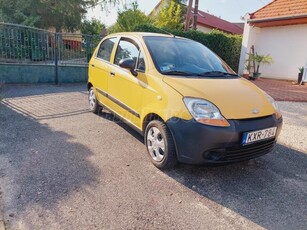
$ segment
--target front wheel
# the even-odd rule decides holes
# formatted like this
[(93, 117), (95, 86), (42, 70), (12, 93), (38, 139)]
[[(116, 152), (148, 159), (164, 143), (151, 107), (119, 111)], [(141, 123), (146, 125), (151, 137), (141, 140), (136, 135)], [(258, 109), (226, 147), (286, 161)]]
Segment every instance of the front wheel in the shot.
[(99, 112), (100, 108), (99, 104), (96, 98), (95, 92), (93, 87), (92, 86), (89, 90), (88, 98), (89, 102), (89, 107), (90, 111), (97, 114)]
[(163, 169), (170, 168), (176, 165), (177, 161), (176, 152), (174, 142), (171, 134), (168, 128), (165, 123), (159, 120), (152, 120), (147, 126), (145, 131), (145, 135), (144, 139), (147, 150), (151, 158), (152, 163), (158, 168)]

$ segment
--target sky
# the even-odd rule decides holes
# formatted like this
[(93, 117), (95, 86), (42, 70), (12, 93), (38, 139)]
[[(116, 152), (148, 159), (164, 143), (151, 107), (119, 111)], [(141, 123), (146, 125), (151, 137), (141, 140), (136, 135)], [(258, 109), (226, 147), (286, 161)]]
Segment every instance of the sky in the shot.
[[(201, 10), (222, 18), (223, 19), (232, 22), (243, 22), (240, 18), (247, 13), (251, 13), (259, 9), (272, 1), (273, 0), (199, 0), (199, 9)], [(121, 0), (120, 7), (108, 6), (108, 12), (104, 10), (102, 11), (101, 7), (99, 6), (93, 9), (88, 10), (87, 18), (89, 19), (94, 18), (98, 19), (106, 25), (110, 26), (116, 22), (117, 14), (118, 9), (123, 9), (123, 5), (131, 3), (134, 0)], [(147, 16), (159, 2), (161, 0), (138, 0), (139, 7)]]

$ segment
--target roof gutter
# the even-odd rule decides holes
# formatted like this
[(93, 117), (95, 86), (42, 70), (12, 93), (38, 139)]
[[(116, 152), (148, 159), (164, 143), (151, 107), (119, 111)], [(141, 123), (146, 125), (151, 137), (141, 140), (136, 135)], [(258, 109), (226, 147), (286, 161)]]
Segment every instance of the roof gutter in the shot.
[(278, 21), (282, 20), (295, 19), (303, 18), (307, 17), (307, 14), (303, 14), (299, 15), (288, 16), (276, 17), (272, 18), (256, 19), (250, 19), (246, 21), (249, 23), (258, 23), (265, 22)]

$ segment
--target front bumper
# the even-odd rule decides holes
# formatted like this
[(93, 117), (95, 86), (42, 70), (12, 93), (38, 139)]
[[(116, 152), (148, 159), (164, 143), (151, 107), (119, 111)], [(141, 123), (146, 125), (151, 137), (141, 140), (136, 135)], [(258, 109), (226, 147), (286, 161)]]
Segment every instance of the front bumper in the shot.
[[(277, 120), (274, 115), (265, 117), (253, 119), (233, 120), (228, 120), (230, 127), (218, 127), (205, 125), (197, 122), (193, 119), (188, 121), (178, 118), (171, 118), (166, 123), (172, 133), (176, 147), (178, 160), (183, 163), (196, 164), (221, 163), (228, 163), (246, 160), (260, 156), (270, 152), (274, 147), (282, 126), (282, 118)], [(246, 145), (242, 145), (243, 133), (253, 131), (265, 129), (272, 127), (277, 127), (275, 138), (269, 139)]]

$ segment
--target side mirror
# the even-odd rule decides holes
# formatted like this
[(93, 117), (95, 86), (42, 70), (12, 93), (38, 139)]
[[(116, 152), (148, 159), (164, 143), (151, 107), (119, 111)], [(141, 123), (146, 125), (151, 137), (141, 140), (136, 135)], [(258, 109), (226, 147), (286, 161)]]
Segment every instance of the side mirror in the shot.
[(129, 58), (124, 58), (126, 59), (121, 59), (119, 62), (119, 66), (126, 69), (129, 69), (131, 73), (135, 76), (139, 75), (138, 74), (135, 70), (135, 61), (133, 59)]

